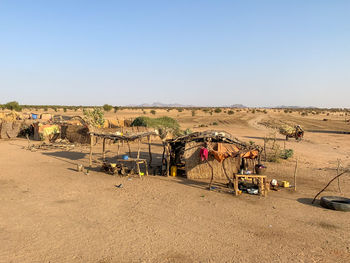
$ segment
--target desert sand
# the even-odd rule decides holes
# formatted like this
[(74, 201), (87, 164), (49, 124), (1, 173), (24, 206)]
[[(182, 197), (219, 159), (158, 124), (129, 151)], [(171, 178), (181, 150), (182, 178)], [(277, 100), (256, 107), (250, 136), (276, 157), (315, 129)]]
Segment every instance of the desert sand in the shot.
[[(181, 177), (164, 177), (151, 175), (142, 179), (113, 176), (100, 172), (97, 161), (88, 175), (76, 171), (76, 164), (88, 165), (88, 146), (77, 146), (72, 151), (56, 150), (31, 152), (26, 149), (27, 143), (26, 139), (0, 140), (0, 262), (190, 262), (350, 262), (350, 213), (323, 209), (318, 203), (311, 205), (312, 198), (336, 174), (337, 158), (345, 168), (350, 165), (350, 135), (313, 132), (306, 132), (304, 140), (300, 142), (290, 139), (285, 146), (294, 150), (293, 158), (276, 163), (268, 163), (268, 178), (293, 182), (295, 159), (299, 160), (297, 192), (290, 189), (269, 192), (267, 197), (244, 194), (239, 196), (207, 190), (208, 181), (191, 181)], [(288, 113), (268, 110), (267, 114), (260, 112), (253, 114), (244, 110), (231, 115), (223, 112), (210, 114), (198, 110), (194, 117), (188, 109), (181, 113), (175, 110), (168, 111), (158, 109), (155, 116), (168, 116), (176, 118), (184, 129), (189, 128), (194, 131), (211, 129), (224, 130), (244, 141), (253, 141), (262, 145), (264, 136), (269, 136), (275, 132), (260, 123), (265, 120), (273, 121), (284, 120), (294, 121), (307, 129), (329, 131), (335, 130), (350, 131), (350, 126), (339, 113), (302, 116), (296, 112)], [(336, 183), (321, 195), (350, 196), (350, 175), (341, 177), (341, 194)], [(131, 118), (143, 115), (141, 110), (124, 109), (115, 113), (109, 112), (106, 117)], [(116, 146), (109, 145), (107, 156), (112, 159), (116, 153)], [(284, 137), (277, 134), (277, 143), (284, 144)], [(162, 147), (154, 147), (159, 159)], [(101, 156), (98, 148), (94, 155), (95, 161)], [(82, 114), (78, 112), (67, 112), (72, 115)], [(199, 129), (198, 125), (209, 125)], [(146, 116), (151, 116), (148, 109)], [(114, 187), (123, 184), (122, 188)], [(219, 125), (211, 125), (214, 121)]]

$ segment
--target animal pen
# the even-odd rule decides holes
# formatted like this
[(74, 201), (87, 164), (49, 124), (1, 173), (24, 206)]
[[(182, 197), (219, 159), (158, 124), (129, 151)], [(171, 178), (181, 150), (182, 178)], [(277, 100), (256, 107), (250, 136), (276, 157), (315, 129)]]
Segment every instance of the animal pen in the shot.
[[(142, 174), (140, 168), (140, 164), (145, 164), (146, 175), (148, 175), (148, 167), (152, 162), (151, 137), (157, 135), (154, 131), (145, 132), (125, 134), (119, 133), (120, 134), (90, 132), (90, 147), (89, 162), (90, 168), (92, 165), (92, 159), (94, 143), (96, 138), (102, 139), (102, 160), (105, 167), (106, 155), (106, 147), (107, 141), (117, 143), (117, 153), (116, 162), (121, 164), (126, 162), (131, 163), (135, 163), (136, 165), (138, 175), (141, 177)], [(149, 156), (149, 164), (146, 159), (141, 159), (140, 156), (141, 144), (143, 139), (147, 139), (148, 148)], [(122, 144), (126, 143), (128, 147), (129, 155), (127, 159), (118, 158), (121, 145)], [(131, 151), (130, 142), (137, 142), (138, 147), (137, 150), (137, 156), (131, 159)]]

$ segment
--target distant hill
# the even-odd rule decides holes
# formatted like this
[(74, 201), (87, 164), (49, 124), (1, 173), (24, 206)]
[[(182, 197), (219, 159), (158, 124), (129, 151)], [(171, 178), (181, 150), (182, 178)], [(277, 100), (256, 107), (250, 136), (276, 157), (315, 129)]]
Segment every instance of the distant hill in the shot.
[(233, 108), (247, 108), (247, 106), (240, 104), (234, 104), (229, 107)]
[(305, 107), (297, 106), (290, 106), (280, 105), (282, 106), (277, 106), (272, 108), (288, 109), (317, 109), (318, 107), (309, 106)]

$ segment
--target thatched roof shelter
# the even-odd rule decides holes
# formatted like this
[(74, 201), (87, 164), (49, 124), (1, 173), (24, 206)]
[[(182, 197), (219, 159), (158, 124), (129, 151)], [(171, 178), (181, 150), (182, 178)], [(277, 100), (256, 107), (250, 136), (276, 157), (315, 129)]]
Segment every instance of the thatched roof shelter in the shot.
[(101, 138), (103, 141), (102, 157), (105, 161), (105, 157), (106, 141), (109, 140), (114, 142), (118, 142), (118, 151), (117, 155), (119, 154), (120, 142), (126, 142), (128, 146), (129, 150), (129, 155), (131, 155), (131, 151), (129, 142), (132, 142), (137, 141), (138, 143), (137, 159), (139, 159), (140, 155), (140, 146), (142, 139), (147, 138), (148, 140), (150, 163), (150, 165), (152, 161), (151, 142), (151, 136), (155, 136), (158, 134), (154, 131), (146, 131), (144, 132), (134, 132), (124, 133), (126, 134), (119, 132), (114, 133), (98, 132), (89, 132), (90, 138), (90, 167), (92, 164), (92, 155), (94, 138)]
[[(185, 173), (187, 178), (195, 179), (198, 178), (209, 178), (213, 172), (217, 178), (224, 178), (238, 172), (243, 166), (247, 169), (254, 169), (255, 164), (260, 161), (261, 147), (243, 142), (234, 137), (230, 134), (224, 131), (214, 131), (210, 131), (200, 132), (196, 132), (170, 140), (165, 141), (167, 142), (169, 149), (169, 166), (176, 166), (179, 172)], [(204, 162), (200, 159), (201, 149), (206, 148), (209, 152), (208, 160)]]

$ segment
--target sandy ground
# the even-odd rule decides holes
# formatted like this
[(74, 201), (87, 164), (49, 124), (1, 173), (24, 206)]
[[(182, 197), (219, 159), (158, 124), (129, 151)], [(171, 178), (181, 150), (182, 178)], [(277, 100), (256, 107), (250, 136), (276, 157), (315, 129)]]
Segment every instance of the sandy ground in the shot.
[[(287, 189), (270, 193), (266, 198), (244, 194), (238, 197), (206, 190), (207, 182), (156, 176), (148, 176), (143, 179), (112, 176), (99, 172), (97, 166), (87, 175), (75, 171), (77, 163), (88, 165), (88, 149), (80, 146), (69, 152), (63, 150), (31, 152), (25, 149), (27, 142), (22, 139), (0, 141), (0, 262), (296, 262), (350, 262), (350, 213), (332, 211), (310, 204), (312, 198), (335, 174), (337, 159), (341, 159), (344, 168), (350, 164), (350, 135), (343, 135), (323, 133), (306, 133), (305, 140), (299, 143), (291, 140), (286, 143), (286, 147), (294, 149), (295, 155), (293, 159), (279, 163), (267, 163), (270, 178), (292, 181), (295, 158), (299, 158), (298, 183), (297, 192)], [(223, 113), (210, 115), (200, 111), (193, 117), (190, 111), (183, 112), (158, 110), (156, 116), (168, 115), (178, 119), (182, 127), (194, 130), (216, 129), (225, 130), (246, 141), (252, 140), (259, 144), (274, 132), (257, 123), (267, 118), (294, 120), (305, 126), (316, 127), (325, 130), (350, 130), (349, 124), (341, 124), (342, 116), (335, 114), (327, 117), (331, 121), (322, 121), (324, 116), (300, 117), (299, 113), (287, 114), (270, 111), (269, 114), (237, 112), (233, 116)], [(350, 196), (350, 176), (344, 176), (341, 180), (342, 193), (338, 192), (337, 184), (333, 185), (323, 195)], [(141, 111), (124, 110), (117, 113), (119, 117), (131, 118), (140, 115)], [(114, 157), (116, 150), (113, 146), (108, 146), (108, 157)], [(201, 128), (194, 128), (201, 124), (210, 124), (218, 121), (218, 125)], [(283, 137), (278, 135), (277, 142), (283, 145)], [(93, 158), (98, 159), (101, 153), (96, 152)], [(161, 148), (156, 146), (155, 151), (160, 153)], [(123, 188), (114, 187), (123, 183)], [(112, 118), (115, 113), (108, 113)]]

